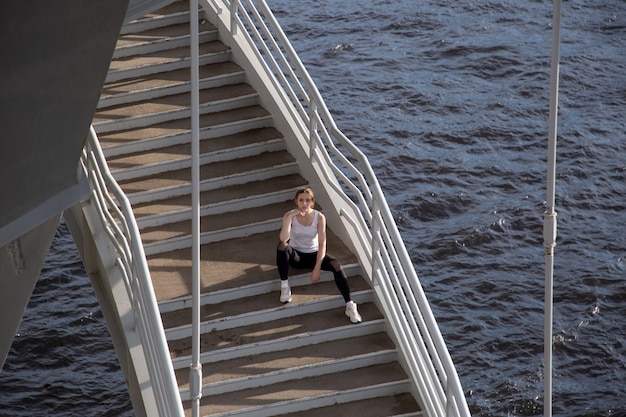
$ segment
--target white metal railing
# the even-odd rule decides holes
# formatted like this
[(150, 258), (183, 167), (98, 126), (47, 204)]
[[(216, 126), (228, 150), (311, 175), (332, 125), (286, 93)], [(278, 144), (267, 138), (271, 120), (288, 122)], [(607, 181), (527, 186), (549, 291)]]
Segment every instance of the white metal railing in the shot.
[(110, 172), (95, 132), (92, 125), (83, 154), (82, 162), (86, 171), (92, 192), (90, 201), (96, 208), (101, 225), (114, 249), (117, 267), (122, 274), (127, 293), (132, 305), (135, 326), (143, 347), (157, 408), (160, 416), (183, 416), (184, 413), (165, 335), (137, 224), (128, 199)]
[(316, 86), (264, 0), (213, 0), (202, 5), (217, 14), (215, 3), (223, 3), (223, 9), (229, 11), (231, 33), (244, 35), (278, 90), (282, 91), (286, 106), (294, 111), (294, 119), (309, 144), (308, 155), (319, 164), (327, 179), (351, 210), (342, 209), (340, 213), (354, 229), (362, 246), (369, 249), (367, 264), (371, 265), (371, 271), (366, 271), (387, 315), (412, 379), (422, 399), (425, 413), (429, 416), (466, 416), (470, 415), (457, 373), (426, 297), (377, 179), (366, 157), (337, 127)]

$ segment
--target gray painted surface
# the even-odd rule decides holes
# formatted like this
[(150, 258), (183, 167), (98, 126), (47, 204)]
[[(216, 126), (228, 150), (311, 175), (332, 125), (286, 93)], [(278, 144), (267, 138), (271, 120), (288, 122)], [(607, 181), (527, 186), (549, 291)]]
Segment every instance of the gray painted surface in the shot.
[(65, 0), (61, 2), (10, 0), (3, 0), (0, 4), (0, 110), (0, 264), (0, 363), (3, 363), (37, 280), (63, 210), (86, 197), (86, 189), (79, 165), (80, 156), (108, 69), (110, 61), (128, 5), (128, 0)]
[[(0, 201), (0, 247), (41, 223), (59, 212), (58, 204), (41, 205), (54, 199), (79, 183), (79, 162), (84, 140), (89, 128), (128, 4), (128, 0), (102, 0), (98, 1), (66, 0), (62, 2), (9, 0), (0, 2), (0, 56), (4, 57), (0, 70), (0, 187), (2, 194)], [(12, 229), (10, 237), (5, 227), (39, 207), (38, 214), (21, 223), (19, 233)], [(68, 207), (77, 201), (62, 201)], [(80, 198), (82, 193), (73, 193), (72, 198)]]

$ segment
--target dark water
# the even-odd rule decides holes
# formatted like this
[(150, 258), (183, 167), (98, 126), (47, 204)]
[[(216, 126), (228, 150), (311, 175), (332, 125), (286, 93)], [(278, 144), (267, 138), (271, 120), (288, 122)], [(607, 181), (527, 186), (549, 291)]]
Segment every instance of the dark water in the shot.
[[(544, 256), (542, 233), (545, 199), (552, 2), (546, 1), (357, 1), (308, 1), (268, 0), (320, 90), (340, 127), (370, 158), (388, 199), (459, 373), (473, 416), (535, 416), (543, 414), (543, 312)], [(563, 3), (557, 188), (558, 236), (555, 253), (554, 316), (554, 416), (626, 416), (626, 100), (626, 1), (572, 0)], [(67, 233), (61, 228), (0, 379), (0, 416), (55, 415), (106, 416), (133, 415), (102, 315)]]
[(97, 300), (67, 227), (62, 223), (58, 229), (41, 274), (0, 376), (0, 417), (22, 416), (133, 416), (132, 408), (113, 345)]

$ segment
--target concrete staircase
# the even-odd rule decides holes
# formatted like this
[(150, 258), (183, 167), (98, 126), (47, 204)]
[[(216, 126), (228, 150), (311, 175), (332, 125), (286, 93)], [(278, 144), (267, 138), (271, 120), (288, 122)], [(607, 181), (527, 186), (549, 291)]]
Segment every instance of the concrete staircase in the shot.
[[(279, 284), (274, 255), (283, 212), (292, 208), (295, 191), (306, 184), (293, 157), (286, 150), (284, 136), (273, 127), (272, 115), (259, 105), (258, 94), (246, 82), (246, 74), (231, 59), (229, 48), (219, 41), (218, 31), (204, 20), (200, 22), (201, 179), (202, 335), (203, 391), (200, 410), (204, 416), (269, 416), (287, 414), (295, 416), (350, 415), (366, 416), (419, 416), (419, 406), (410, 393), (410, 386), (391, 339), (387, 336), (384, 318), (373, 302), (373, 293), (361, 275), (355, 258), (329, 229), (329, 251), (343, 261), (364, 322), (353, 326), (344, 314), (344, 303), (329, 273), (316, 285), (312, 285), (307, 271), (295, 271), (291, 279), (294, 302), (285, 306), (279, 303)], [(191, 415), (189, 400), (191, 256), (191, 160), (188, 2), (176, 2), (163, 9), (127, 24), (123, 29), (93, 123), (112, 172), (131, 201), (139, 225), (186, 413)]]

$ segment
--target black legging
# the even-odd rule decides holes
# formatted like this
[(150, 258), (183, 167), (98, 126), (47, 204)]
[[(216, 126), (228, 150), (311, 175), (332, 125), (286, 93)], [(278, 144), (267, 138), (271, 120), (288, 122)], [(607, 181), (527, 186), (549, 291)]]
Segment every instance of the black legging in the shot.
[[(294, 249), (289, 245), (281, 241), (277, 247), (277, 251), (276, 262), (281, 280), (288, 280), (289, 265), (295, 268), (314, 269), (317, 259), (317, 252), (309, 253), (300, 252)], [(322, 270), (332, 272), (338, 289), (346, 302), (351, 301), (351, 292), (347, 278), (340, 262), (335, 258), (326, 254), (321, 265)]]

